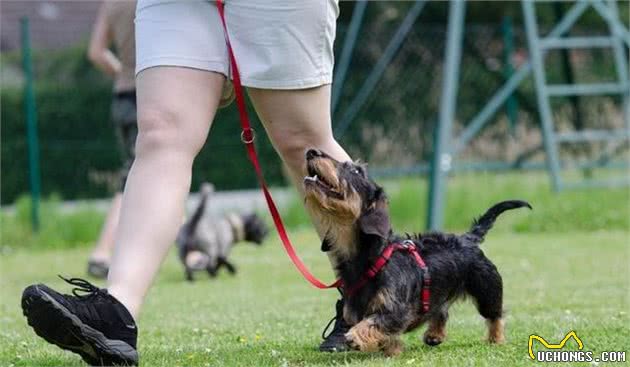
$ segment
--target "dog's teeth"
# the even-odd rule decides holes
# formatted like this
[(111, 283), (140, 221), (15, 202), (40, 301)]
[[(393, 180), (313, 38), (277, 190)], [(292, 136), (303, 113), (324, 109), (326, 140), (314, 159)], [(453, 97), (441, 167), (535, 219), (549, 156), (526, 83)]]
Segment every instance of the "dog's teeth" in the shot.
[(317, 181), (317, 175), (313, 175), (315, 176), (306, 176), (305, 179), (306, 181), (310, 181), (315, 182)]

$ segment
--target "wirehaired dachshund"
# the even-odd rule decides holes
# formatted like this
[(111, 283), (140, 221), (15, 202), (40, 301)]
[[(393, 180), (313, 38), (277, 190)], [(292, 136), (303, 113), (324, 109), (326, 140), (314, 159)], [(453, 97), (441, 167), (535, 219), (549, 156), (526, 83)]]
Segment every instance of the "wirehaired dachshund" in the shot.
[[(496, 267), (484, 254), (479, 246), (497, 217), (504, 211), (522, 207), (532, 208), (527, 202), (516, 200), (504, 201), (493, 206), (474, 223), (469, 231), (460, 235), (435, 232), (403, 236), (395, 235), (392, 231), (386, 196), (382, 188), (369, 178), (363, 165), (351, 162), (338, 162), (322, 151), (311, 149), (306, 152), (307, 175), (304, 179), (305, 201), (311, 213), (317, 216), (327, 231), (321, 249), (329, 252), (344, 286), (344, 302), (343, 317), (351, 327), (346, 336), (348, 346), (361, 351), (381, 351), (387, 355), (397, 355), (403, 350), (400, 335), (428, 323), (423, 342), (434, 347), (444, 341), (449, 308), (454, 301), (467, 294), (474, 300), (479, 313), (486, 319), (489, 343), (502, 343), (504, 339), (502, 279)], [(411, 246), (410, 251), (394, 251), (380, 270), (374, 268), (388, 246), (402, 243)], [(421, 303), (423, 288), (431, 292), (425, 309)], [(420, 261), (412, 256), (412, 252), (418, 254), (426, 265), (427, 273), (418, 265)], [(365, 283), (365, 276), (371, 272), (373, 276)]]

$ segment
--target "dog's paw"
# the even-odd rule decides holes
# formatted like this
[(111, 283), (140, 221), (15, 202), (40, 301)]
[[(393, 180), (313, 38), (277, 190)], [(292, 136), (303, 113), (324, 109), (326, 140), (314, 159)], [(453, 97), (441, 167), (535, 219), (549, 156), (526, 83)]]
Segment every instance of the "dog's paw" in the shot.
[(399, 338), (393, 337), (387, 342), (383, 344), (383, 352), (386, 356), (390, 357), (394, 357), (397, 356), (402, 353), (403, 349), (403, 344), (402, 342)]
[(348, 332), (345, 335), (346, 345), (352, 350), (360, 350), (360, 345), (353, 335), (352, 333)]
[(423, 339), (425, 344), (431, 346), (436, 346), (442, 343), (443, 341), (443, 339), (439, 337), (432, 335), (425, 335)]
[(502, 319), (496, 319), (498, 320), (488, 321), (488, 335), (487, 339), (489, 343), (494, 344), (503, 344), (505, 341), (504, 327), (504, 323)]
[(364, 320), (351, 328), (345, 335), (348, 345), (353, 349), (359, 350), (363, 352), (375, 352), (382, 349), (383, 342), (389, 338), (385, 334), (381, 333), (373, 324), (371, 320)]
[(427, 330), (424, 335), (423, 338), (424, 343), (429, 346), (436, 346), (440, 344), (444, 341), (446, 336), (445, 333), (436, 331), (437, 330)]
[(488, 335), (487, 341), (492, 344), (503, 344), (505, 343), (505, 339), (504, 335), (490, 335), (489, 337)]

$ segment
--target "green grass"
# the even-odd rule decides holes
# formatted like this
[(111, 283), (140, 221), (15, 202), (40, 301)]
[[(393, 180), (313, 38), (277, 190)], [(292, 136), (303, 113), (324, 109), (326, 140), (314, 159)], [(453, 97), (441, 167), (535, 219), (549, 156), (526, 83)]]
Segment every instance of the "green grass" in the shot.
[[(630, 191), (626, 188), (598, 190), (564, 191), (556, 194), (550, 190), (547, 173), (501, 174), (478, 173), (458, 175), (449, 181), (445, 215), (445, 227), (454, 230), (465, 230), (472, 220), (496, 202), (508, 199), (524, 199), (529, 201), (535, 209), (535, 215), (506, 216), (502, 221), (501, 230), (505, 231), (538, 233), (543, 232), (570, 232), (577, 229), (585, 231), (608, 230), (624, 230), (630, 227)], [(0, 236), (2, 240), (0, 248), (38, 248), (70, 248), (90, 246), (98, 234), (104, 215), (87, 204), (81, 204), (70, 214), (59, 209), (60, 200), (57, 195), (42, 201), (41, 212), (41, 231), (35, 234), (31, 229), (30, 217), (31, 203), (28, 197), (24, 196), (17, 200), (14, 213), (0, 213)], [(385, 188), (389, 196), (392, 221), (399, 232), (417, 232), (425, 227), (427, 194), (426, 181), (417, 177), (399, 180), (378, 180)], [(286, 226), (291, 229), (310, 228), (311, 224), (304, 210), (302, 201), (295, 197), (282, 214)]]
[[(529, 201), (534, 208), (535, 215), (523, 216), (507, 216), (502, 219), (502, 230), (537, 233), (544, 232), (568, 232), (576, 230), (590, 231), (615, 229), (624, 230), (630, 228), (630, 190), (624, 188), (589, 190), (568, 190), (556, 193), (550, 189), (549, 178), (546, 173), (514, 173), (502, 174), (479, 172), (459, 175), (449, 180), (445, 212), (445, 228), (463, 230), (470, 225), (472, 218), (479, 216), (494, 203), (508, 199), (521, 199)], [(401, 180), (376, 180), (384, 186), (389, 198), (392, 220), (397, 230), (413, 232), (425, 228), (427, 197), (426, 179), (410, 178)], [(295, 200), (285, 212), (284, 218), (290, 226), (310, 225), (300, 200)]]
[(32, 230), (31, 221), (31, 214), (32, 202), (28, 196), (23, 196), (16, 200), (13, 213), (0, 213), (0, 238), (2, 239), (0, 249), (20, 249), (24, 248), (37, 249), (53, 249), (83, 247), (90, 246), (97, 236), (104, 220), (105, 214), (87, 204), (77, 204), (76, 210), (69, 212), (63, 212), (60, 208), (61, 200), (59, 196), (54, 195), (41, 201), (40, 210), (40, 229), (37, 233)]
[[(489, 346), (482, 339), (486, 328), (470, 302), (454, 305), (449, 322), (447, 342), (435, 348), (424, 346), (419, 340), (421, 331), (405, 335), (406, 351), (397, 358), (386, 358), (379, 354), (323, 354), (316, 351), (321, 330), (332, 315), (337, 292), (316, 290), (306, 284), (292, 266), (274, 236), (264, 247), (239, 246), (232, 257), (240, 271), (236, 278), (223, 274), (212, 282), (201, 273), (194, 284), (186, 283), (174, 252), (169, 255), (149, 296), (139, 322), (141, 363), (146, 366), (323, 366), (336, 365), (361, 366), (535, 366), (527, 355), (527, 342), (529, 334), (536, 333), (556, 343), (570, 330), (575, 330), (582, 339), (587, 351), (628, 350), (630, 331), (628, 288), (630, 275), (629, 232), (616, 230), (591, 232), (523, 234), (498, 230), (490, 233), (483, 248), (504, 276), (507, 342), (504, 346)], [(27, 326), (19, 307), (20, 291), (30, 283), (44, 282), (60, 289), (69, 290), (54, 274), (83, 275), (87, 249), (23, 250), (1, 254), (0, 261), (2, 276), (0, 283), (0, 366), (80, 366), (79, 357), (42, 342)], [(292, 237), (305, 261), (324, 279), (332, 279), (326, 258), (318, 250), (318, 240), (310, 230), (292, 231)], [(507, 218), (536, 216), (536, 212), (509, 212), (496, 226), (502, 230)]]
[[(627, 189), (551, 192), (545, 174), (461, 175), (450, 181), (446, 215), (446, 227), (462, 230), (489, 206), (499, 200), (518, 198), (530, 201), (535, 210), (512, 211), (501, 217), (483, 247), (504, 276), (507, 343), (501, 346), (491, 346), (482, 341), (486, 327), (470, 302), (454, 305), (449, 322), (447, 342), (435, 348), (426, 347), (420, 341), (421, 331), (405, 335), (406, 351), (397, 358), (385, 358), (379, 354), (348, 353), (331, 355), (317, 352), (321, 330), (332, 315), (337, 292), (316, 290), (304, 281), (290, 263), (275, 235), (262, 247), (238, 246), (232, 257), (240, 271), (236, 278), (223, 274), (213, 282), (200, 273), (195, 284), (186, 283), (174, 252), (169, 255), (148, 298), (139, 321), (141, 363), (146, 366), (382, 366), (535, 366), (527, 354), (528, 335), (535, 333), (556, 343), (570, 330), (575, 330), (588, 350), (597, 352), (621, 350), (629, 353), (630, 327), (630, 241), (629, 216), (630, 194)], [(97, 234), (103, 216), (87, 206), (70, 215), (58, 211), (58, 200), (53, 198), (44, 204), (42, 231), (34, 235), (29, 228), (29, 204), (26, 198), (17, 203), (15, 213), (1, 215), (0, 278), (0, 366), (80, 366), (82, 361), (71, 353), (63, 352), (37, 338), (22, 317), (19, 302), (22, 289), (31, 283), (44, 282), (67, 292), (71, 289), (55, 275), (80, 276), (84, 274), (89, 244)], [(424, 223), (426, 187), (421, 179), (381, 181), (389, 195), (394, 228), (399, 232), (421, 230)], [(320, 278), (333, 280), (327, 259), (319, 250), (319, 241), (312, 231), (299, 201), (295, 201), (283, 214), (298, 252)]]

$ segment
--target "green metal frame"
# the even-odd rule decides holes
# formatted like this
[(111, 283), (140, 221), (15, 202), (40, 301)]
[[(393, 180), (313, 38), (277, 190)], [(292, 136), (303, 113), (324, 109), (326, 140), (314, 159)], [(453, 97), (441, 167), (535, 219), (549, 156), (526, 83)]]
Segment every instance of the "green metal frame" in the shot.
[[(504, 64), (503, 73), (506, 80), (512, 77), (514, 73), (514, 68), (512, 62), (512, 58), (514, 54), (513, 48), (514, 40), (512, 18), (509, 16), (504, 16), (501, 25), (503, 37), (504, 50), (503, 51), (503, 66)], [(515, 95), (513, 94), (506, 100), (505, 107), (506, 113), (509, 123), (510, 132), (513, 137), (516, 133), (516, 125), (518, 118), (518, 101)]]
[[(529, 61), (522, 65), (510, 79), (500, 88), (495, 93), (486, 104), (469, 122), (465, 124), (466, 127), (455, 142), (453, 149), (454, 154), (460, 153), (468, 144), (472, 138), (478, 134), (490, 119), (519, 86), (532, 71), (532, 63)], [(565, 14), (561, 21), (550, 31), (548, 38), (557, 37), (567, 31), (579, 17), (588, 6), (588, 3), (582, 2), (578, 2), (571, 7)]]
[(465, 16), (465, 0), (451, 0), (449, 9), (447, 37), (447, 42), (445, 50), (445, 65), (442, 82), (442, 91), (438, 123), (434, 141), (434, 152), (430, 172), (428, 202), (427, 225), (429, 229), (436, 230), (442, 228), (446, 195), (446, 186), (447, 176), (452, 167), (452, 152), (450, 148), (453, 121), (455, 117), (458, 83)]
[[(599, 12), (608, 24), (611, 35), (607, 37), (582, 37), (576, 38), (562, 37), (563, 33), (542, 38), (539, 34), (535, 11), (535, 4), (533, 0), (523, 0), (522, 5), (530, 54), (533, 68), (536, 93), (543, 134), (544, 143), (552, 185), (556, 191), (566, 188), (577, 188), (599, 186), (617, 186), (625, 180), (612, 179), (609, 184), (606, 180), (589, 180), (578, 183), (565, 183), (561, 176), (561, 164), (559, 154), (559, 144), (599, 141), (611, 142), (619, 139), (626, 140), (630, 138), (630, 129), (628, 129), (628, 97), (630, 93), (626, 59), (623, 46), (625, 33), (621, 31), (615, 1), (609, 1), (607, 5), (598, 0), (581, 0), (580, 4), (591, 5)], [(546, 82), (544, 58), (543, 50), (554, 48), (568, 49), (576, 47), (592, 48), (597, 47), (607, 47), (613, 50), (616, 71), (618, 79), (617, 83), (601, 83), (558, 85), (550, 85)], [(550, 101), (550, 97), (563, 96), (592, 95), (605, 95), (607, 94), (620, 94), (622, 98), (622, 107), (626, 127), (621, 130), (586, 130), (563, 133), (556, 133)], [(569, 25), (568, 30), (588, 7), (584, 6)]]
[(23, 17), (21, 22), (22, 60), (25, 78), (24, 91), (25, 111), (27, 130), (29, 173), (29, 180), (31, 195), (31, 218), (33, 230), (38, 231), (40, 226), (39, 213), (40, 191), (39, 146), (38, 138), (37, 119), (36, 104), (33, 83), (33, 77), (30, 40), (29, 18)]
[(350, 24), (346, 35), (344, 39), (344, 43), (339, 61), (335, 67), (334, 82), (332, 88), (331, 114), (334, 115), (338, 105), (341, 95), (341, 91), (345, 82), (347, 71), (353, 56), (353, 52), (364, 17), (365, 12), (368, 2), (367, 0), (360, 0), (355, 3)]
[[(402, 170), (397, 169), (398, 174), (430, 173), (427, 221), (429, 229), (438, 229), (442, 227), (448, 174), (453, 171), (483, 169), (541, 169), (540, 163), (529, 164), (521, 160), (511, 163), (456, 164), (454, 159), (484, 127), (511, 96), (528, 75), (534, 71), (534, 79), (538, 90), (544, 88), (545, 93), (537, 93), (537, 101), (541, 114), (544, 139), (543, 145), (547, 154), (547, 166), (554, 189), (570, 186), (561, 184), (560, 175), (561, 163), (558, 156), (557, 145), (559, 141), (577, 141), (593, 139), (616, 140), (621, 142), (598, 160), (577, 165), (578, 168), (613, 167), (626, 169), (630, 166), (628, 162), (611, 161), (620, 149), (625, 149), (630, 128), (630, 104), (628, 100), (628, 68), (623, 49), (623, 42), (630, 47), (630, 32), (620, 23), (615, 0), (578, 0), (566, 12), (543, 40), (537, 37), (535, 12), (525, 9), (534, 3), (530, 0), (523, 0), (523, 9), (528, 29), (536, 30), (535, 39), (528, 32), (528, 41), (530, 45), (531, 60), (521, 65), (493, 95), (479, 112), (465, 124), (466, 128), (458, 137), (453, 136), (452, 123), (455, 116), (458, 77), (460, 65), (462, 36), (465, 19), (465, 2), (461, 0), (450, 0), (444, 75), (438, 123), (434, 139), (435, 143), (434, 155), (429, 166), (421, 165)], [(623, 112), (627, 129), (619, 131), (588, 130), (562, 134), (555, 134), (551, 120), (551, 110), (548, 97), (554, 95), (587, 95), (618, 92), (623, 98)], [(549, 86), (545, 84), (543, 59), (548, 49), (557, 48), (613, 47), (619, 83), (601, 83), (594, 85), (561, 85)], [(402, 43), (425, 4), (425, 0), (420, 0), (413, 5), (381, 57), (335, 127), (335, 135), (341, 138), (367, 100), (371, 92)], [(589, 6), (593, 7), (609, 25), (612, 37), (562, 37), (573, 25)], [(626, 184), (624, 180), (608, 181), (607, 186)], [(602, 185), (602, 181), (593, 181), (592, 185), (581, 183), (572, 187)], [(354, 46), (355, 39), (346, 39), (350, 52)], [(377, 174), (387, 176), (391, 174), (390, 170), (379, 170)], [(337, 87), (335, 106), (343, 83)], [(352, 34), (356, 38), (358, 27)]]
[(375, 65), (350, 104), (347, 108), (339, 121), (335, 126), (334, 133), (337, 138), (341, 138), (345, 133), (350, 125), (354, 120), (356, 116), (369, 97), (388, 66), (398, 50), (403, 43), (416, 20), (422, 11), (428, 0), (419, 0), (413, 4), (397, 30), (386, 47), (384, 52)]

